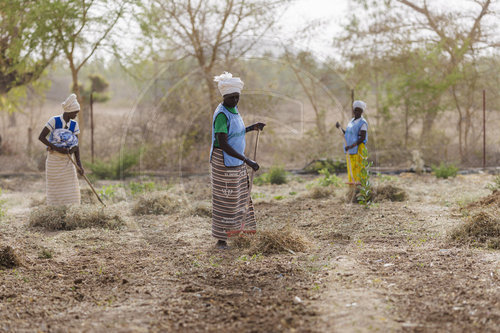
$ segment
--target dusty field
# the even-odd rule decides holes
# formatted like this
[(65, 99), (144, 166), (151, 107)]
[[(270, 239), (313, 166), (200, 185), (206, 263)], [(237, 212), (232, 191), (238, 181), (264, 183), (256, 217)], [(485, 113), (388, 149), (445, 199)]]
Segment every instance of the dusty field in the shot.
[(313, 178), (302, 177), (282, 186), (254, 186), (254, 197), (258, 226), (263, 229), (294, 228), (314, 244), (304, 253), (289, 252), (271, 255), (253, 254), (235, 247), (225, 251), (215, 249), (210, 233), (210, 217), (195, 207), (209, 201), (208, 177), (187, 179), (168, 190), (186, 202), (180, 209), (168, 215), (132, 216), (131, 209), (134, 198), (109, 204), (110, 208), (120, 212), (127, 225), (118, 230), (87, 229), (51, 232), (28, 227), (29, 213), (43, 198), (43, 180), (37, 177), (0, 179), (7, 215), (0, 220), (0, 246), (11, 246), (22, 261), (21, 267), (0, 270), (0, 331), (143, 331), (294, 332), (495, 332), (500, 328), (500, 251), (465, 246), (452, 243), (448, 235), (454, 227), (463, 222), (463, 213), (458, 208), (491, 192), (485, 186), (493, 177), (484, 175), (459, 176), (451, 180), (437, 180), (432, 176), (401, 175), (377, 180), (394, 184), (404, 189), (410, 198), (404, 202), (381, 202), (367, 209), (344, 202), (345, 188), (336, 189), (333, 196), (313, 200), (306, 186)]

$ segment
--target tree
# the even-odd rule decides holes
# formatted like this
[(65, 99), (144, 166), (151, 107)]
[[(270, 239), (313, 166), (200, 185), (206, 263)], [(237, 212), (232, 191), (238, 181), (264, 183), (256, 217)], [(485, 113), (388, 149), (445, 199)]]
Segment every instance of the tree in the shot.
[(6, 95), (12, 88), (24, 86), (38, 79), (57, 55), (59, 50), (59, 45), (53, 33), (53, 26), (54, 22), (52, 12), (54, 7), (51, 2), (27, 0), (0, 1), (0, 95)]
[(344, 36), (337, 41), (344, 51), (344, 55), (353, 63), (367, 57), (379, 59), (388, 58), (416, 50), (430, 50), (429, 55), (436, 55), (440, 68), (433, 74), (443, 83), (447, 84), (447, 87), (440, 86), (439, 93), (428, 97), (424, 110), (420, 140), (421, 142), (430, 132), (441, 105), (449, 89), (456, 85), (463, 76), (463, 70), (469, 61), (486, 49), (498, 46), (498, 33), (494, 25), (496, 14), (491, 0), (475, 0), (467, 1), (467, 8), (455, 6), (446, 8), (446, 12), (436, 1), (432, 7), (427, 0), (374, 1), (369, 3), (363, 0), (357, 1), (365, 10), (365, 20), (355, 15), (346, 27)]
[[(54, 15), (58, 19), (54, 27), (56, 34), (68, 63), (72, 77), (72, 91), (77, 95), (78, 101), (82, 104), (83, 102), (78, 79), (79, 72), (99, 48), (106, 46), (105, 43), (119, 20), (124, 15), (126, 6), (130, 1), (122, 0), (118, 1), (98, 0), (68, 0), (66, 1), (61, 1)], [(78, 117), (82, 134), (83, 134), (84, 124), (82, 120), (87, 118), (83, 107), (81, 112), (79, 113)]]
[(285, 6), (289, 1), (283, 0), (268, 1), (264, 0), (224, 0), (220, 1), (210, 0), (153, 0), (143, 7), (143, 14), (141, 18), (141, 27), (143, 31), (150, 39), (151, 53), (156, 61), (169, 61), (173, 58), (192, 57), (195, 61), (205, 87), (208, 105), (212, 109), (216, 106), (217, 94), (213, 80), (217, 62), (226, 62), (226, 68), (230, 68), (235, 59), (241, 58), (251, 51), (267, 32), (275, 25), (277, 11)]

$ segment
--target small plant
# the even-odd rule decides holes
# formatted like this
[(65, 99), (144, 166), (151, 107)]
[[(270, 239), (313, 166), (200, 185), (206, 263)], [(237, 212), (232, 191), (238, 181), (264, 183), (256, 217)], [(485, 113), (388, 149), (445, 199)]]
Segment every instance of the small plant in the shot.
[(253, 181), (255, 185), (274, 184), (278, 185), (285, 184), (288, 182), (287, 176), (287, 172), (281, 167), (273, 166), (269, 171), (269, 172), (263, 174), (257, 177)]
[(329, 170), (325, 168), (319, 171), (319, 174), (323, 175), (324, 177), (318, 180), (318, 185), (325, 187), (331, 185), (337, 187), (341, 187), (342, 185), (342, 180), (334, 174), (331, 174)]
[(110, 186), (105, 186), (99, 191), (99, 195), (105, 199), (113, 199), (116, 195), (116, 189), (121, 186), (119, 185), (108, 185)]
[(487, 188), (493, 192), (500, 190), (500, 175), (498, 175), (494, 178), (493, 183), (487, 185)]
[(274, 196), (273, 199), (277, 200), (281, 200), (285, 198), (285, 196), (281, 195), (276, 195), (278, 196)]
[(370, 179), (370, 169), (374, 162), (368, 161), (368, 152), (365, 147), (362, 152), (362, 166), (360, 174), (360, 183), (358, 186), (359, 192), (357, 196), (358, 203), (365, 206), (369, 206), (372, 202), (372, 187)]
[(451, 164), (446, 164), (442, 162), (441, 162), (439, 166), (432, 165), (432, 169), (436, 177), (446, 179), (450, 177), (454, 177), (457, 175), (458, 169), (455, 165)]
[(310, 173), (319, 173), (322, 169), (327, 169), (329, 173), (334, 174), (342, 173), (347, 171), (347, 165), (345, 160), (320, 159), (322, 160), (317, 160), (312, 162), (304, 168), (304, 171)]
[(155, 190), (156, 189), (156, 185), (154, 182), (150, 181), (151, 182), (129, 182), (128, 186), (133, 196), (147, 192), (151, 192)]
[[(5, 206), (6, 200), (0, 199), (0, 219), (4, 217), (6, 214), (6, 210)], [(2, 194), (2, 190), (0, 187), (0, 197)]]
[(40, 252), (38, 256), (39, 259), (51, 259), (53, 257), (53, 253), (50, 249), (44, 248), (40, 251)]

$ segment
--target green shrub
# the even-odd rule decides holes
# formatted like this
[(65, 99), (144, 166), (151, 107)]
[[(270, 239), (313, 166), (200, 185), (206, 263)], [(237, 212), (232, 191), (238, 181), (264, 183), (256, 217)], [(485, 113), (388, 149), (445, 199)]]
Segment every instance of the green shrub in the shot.
[(321, 170), (327, 169), (330, 174), (336, 174), (340, 173), (347, 172), (347, 165), (345, 160), (322, 159), (318, 160), (315, 160), (304, 168), (304, 172), (309, 173), (320, 173)]
[(147, 192), (151, 192), (155, 190), (156, 190), (156, 185), (154, 182), (150, 181), (151, 182), (129, 182), (128, 186), (133, 196)]
[(359, 192), (356, 197), (358, 201), (358, 203), (362, 205), (367, 206), (371, 205), (373, 197), (372, 192), (372, 187), (370, 179), (370, 169), (374, 162), (368, 161), (368, 152), (365, 147), (362, 152), (362, 166), (360, 174), (360, 183), (358, 186)]
[(278, 185), (285, 184), (288, 182), (287, 173), (282, 167), (272, 166), (268, 173), (263, 173), (263, 174), (255, 178), (254, 179), (253, 183), (257, 185), (270, 184), (274, 184)]
[(439, 166), (432, 165), (432, 169), (436, 177), (446, 179), (450, 177), (454, 177), (457, 175), (458, 169), (455, 165), (451, 164), (446, 164), (442, 162), (441, 162)]
[(331, 174), (329, 170), (325, 168), (326, 169), (319, 170), (319, 174), (323, 175), (324, 177), (318, 180), (318, 185), (325, 187), (331, 185), (337, 187), (341, 187), (342, 185), (342, 179), (338, 177), (334, 174)]
[(119, 155), (115, 156), (110, 160), (106, 162), (101, 160), (99, 160), (94, 163), (89, 165), (92, 172), (92, 177), (99, 179), (106, 179), (115, 180), (127, 177), (132, 175), (130, 169), (138, 163), (142, 150), (138, 150), (136, 151), (124, 151), (122, 156)]

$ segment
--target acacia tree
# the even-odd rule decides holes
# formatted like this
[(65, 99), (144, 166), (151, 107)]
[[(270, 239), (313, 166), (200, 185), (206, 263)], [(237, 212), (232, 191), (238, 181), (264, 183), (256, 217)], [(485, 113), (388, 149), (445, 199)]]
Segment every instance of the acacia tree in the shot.
[(150, 38), (151, 53), (156, 60), (167, 61), (173, 58), (191, 57), (195, 60), (205, 86), (208, 104), (212, 109), (216, 104), (217, 94), (213, 80), (215, 67), (218, 62), (222, 61), (230, 66), (234, 60), (242, 57), (252, 50), (263, 37), (276, 23), (277, 12), (287, 4), (290, 0), (224, 0), (220, 1), (212, 0), (153, 0), (143, 7), (141, 22), (142, 31)]
[(59, 45), (53, 33), (53, 19), (52, 12), (54, 6), (51, 2), (27, 0), (0, 1), (0, 95), (5, 95), (13, 88), (27, 85), (40, 77), (45, 69), (57, 55), (59, 50)]
[[(118, 21), (123, 17), (127, 4), (130, 2), (126, 0), (115, 1), (101, 0), (67, 0), (61, 2), (54, 14), (58, 19), (54, 27), (65, 57), (67, 59), (72, 78), (72, 90), (77, 96), (79, 103), (83, 102), (78, 79), (79, 72), (99, 48), (105, 47), (106, 43)], [(83, 107), (81, 112), (78, 114), (80, 126), (83, 135), (84, 122), (81, 120), (88, 117), (83, 114), (85, 109)]]
[(420, 142), (430, 133), (433, 124), (448, 92), (452, 88), (464, 77), (463, 69), (477, 54), (486, 48), (495, 47), (498, 43), (498, 33), (494, 26), (497, 15), (491, 0), (475, 0), (467, 1), (466, 7), (444, 7), (437, 7), (442, 3), (433, 2), (433, 7), (427, 0), (414, 0), (374, 1), (369, 3), (364, 0), (357, 1), (364, 9), (364, 20), (355, 15), (346, 27), (344, 36), (337, 40), (338, 45), (342, 46), (343, 54), (354, 63), (368, 57), (379, 59), (386, 59), (415, 50), (429, 50), (429, 55), (436, 55), (440, 67), (434, 68), (433, 75), (441, 82), (447, 84), (447, 88), (442, 86), (431, 95), (420, 96), (424, 98), (422, 127)]

